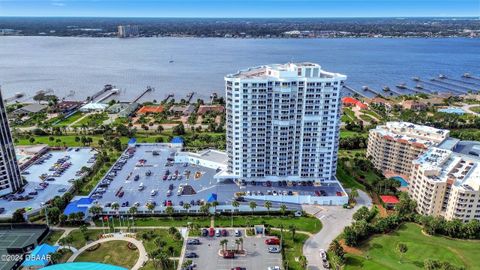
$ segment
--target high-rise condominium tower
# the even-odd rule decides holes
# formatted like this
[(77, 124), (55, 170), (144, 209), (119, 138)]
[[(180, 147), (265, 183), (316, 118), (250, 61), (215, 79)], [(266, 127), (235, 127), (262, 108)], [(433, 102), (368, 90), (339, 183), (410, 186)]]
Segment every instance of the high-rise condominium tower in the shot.
[(12, 137), (10, 132), (9, 125), (4, 104), (0, 89), (0, 196), (1, 196), (17, 191), (21, 186), (21, 179), (20, 172), (16, 158)]
[(335, 181), (338, 147), (341, 107), (340, 109), (341, 89), (347, 76), (324, 71), (317, 63), (286, 63), (255, 67), (226, 76), (227, 136), (228, 172), (241, 179), (262, 180), (292, 180)]

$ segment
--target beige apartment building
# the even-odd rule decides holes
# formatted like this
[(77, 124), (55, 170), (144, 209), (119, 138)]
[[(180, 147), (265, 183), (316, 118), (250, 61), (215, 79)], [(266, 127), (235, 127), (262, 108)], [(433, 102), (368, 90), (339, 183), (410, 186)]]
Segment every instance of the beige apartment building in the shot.
[(380, 125), (375, 128), (370, 130), (369, 135), (367, 151), (367, 157), (369, 157), (376, 168), (383, 172), (384, 175), (388, 177), (396, 175), (399, 175), (408, 180), (411, 172), (412, 161), (416, 159), (430, 147), (435, 146), (439, 144), (449, 137), (449, 130), (439, 129), (427, 126), (418, 125), (406, 122), (388, 122), (384, 125)]
[(422, 215), (444, 216), (446, 220), (459, 219), (465, 222), (474, 219), (480, 219), (480, 194), (479, 190), (480, 180), (480, 158), (473, 155), (458, 153), (445, 149), (432, 147), (413, 162), (409, 186), (409, 194), (417, 203), (417, 211)]

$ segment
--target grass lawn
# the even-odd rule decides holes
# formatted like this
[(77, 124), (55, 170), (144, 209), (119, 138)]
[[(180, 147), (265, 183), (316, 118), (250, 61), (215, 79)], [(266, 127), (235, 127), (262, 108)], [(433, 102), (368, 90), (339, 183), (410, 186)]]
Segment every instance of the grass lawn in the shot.
[(43, 242), (51, 245), (55, 244), (55, 243), (61, 236), (64, 232), (64, 230), (51, 230), (48, 236)]
[(480, 113), (480, 106), (473, 106), (469, 108), (471, 109), (469, 110), (476, 112), (476, 113)]
[(75, 261), (78, 262), (96, 262), (115, 265), (125, 267), (131, 269), (138, 259), (139, 257), (139, 250), (130, 250), (127, 246), (128, 242), (124, 241), (115, 241), (106, 242), (101, 244), (99, 248), (94, 251), (85, 251), (78, 256)]
[(350, 121), (354, 122), (358, 122), (358, 118), (356, 118), (355, 113), (351, 110), (353, 109), (346, 107), (348, 108), (344, 108), (343, 111), (344, 115), (346, 115), (349, 119)]
[(104, 121), (108, 119), (108, 115), (105, 113), (93, 113), (95, 114), (91, 114), (83, 118), (78, 122), (73, 125), (80, 128), (82, 125), (93, 126), (97, 126), (102, 125)]
[(352, 176), (348, 168), (344, 166), (344, 164), (340, 162), (339, 162), (336, 175), (338, 179), (342, 184), (344, 188), (354, 188), (358, 189), (363, 190), (365, 191), (365, 187)]
[(73, 256), (73, 252), (69, 249), (60, 249), (62, 250), (58, 251), (62, 253), (62, 257), (55, 263), (63, 263), (67, 262), (67, 261), (71, 256), (72, 254)]
[[(292, 217), (284, 218), (281, 216), (258, 216), (242, 215), (242, 216), (233, 216), (233, 225), (237, 227), (243, 227), (263, 224), (278, 228), (282, 223), (285, 228), (287, 228), (291, 225), (295, 225), (298, 231), (305, 231), (311, 233), (315, 233), (321, 230), (322, 226), (321, 221), (314, 217)], [(157, 217), (135, 218), (135, 226), (164, 226), (187, 227), (189, 222), (192, 222), (196, 224), (200, 227), (210, 227), (210, 217), (199, 216), (201, 217), (198, 217), (165, 218)], [(215, 226), (222, 227), (231, 227), (231, 217), (227, 215), (228, 216), (215, 216)], [(101, 221), (95, 221), (97, 226), (101, 226)], [(118, 226), (118, 220), (115, 220), (115, 226)]]
[(360, 114), (360, 118), (365, 121), (368, 122), (373, 123), (371, 122), (375, 121), (372, 117), (366, 114), (362, 114), (361, 116)]
[[(77, 229), (72, 231), (69, 235), (71, 235), (73, 239), (73, 241), (70, 245), (78, 249), (86, 245), (86, 241), (83, 236), (83, 235), (79, 229)], [(101, 234), (103, 234), (103, 230), (87, 230), (87, 234), (89, 237), (89, 241), (94, 241), (98, 239)]]
[(74, 114), (67, 118), (62, 120), (55, 125), (56, 126), (61, 126), (59, 127), (66, 126), (67, 126), (71, 124), (81, 118), (84, 114), (81, 112), (78, 111), (74, 113)]
[[(159, 247), (155, 243), (155, 238), (161, 238), (165, 243), (163, 249), (169, 256), (174, 257), (178, 257), (180, 256), (183, 243), (183, 240), (175, 240), (172, 235), (170, 235), (167, 229), (147, 229), (143, 230), (136, 230), (137, 235), (137, 239), (142, 240), (145, 248), (148, 253), (157, 249)], [(153, 232), (154, 237), (147, 239), (143, 239), (141, 235), (145, 232)], [(170, 246), (173, 248), (173, 253), (168, 252)]]
[[(303, 255), (303, 246), (305, 242), (309, 237), (308, 235), (299, 233), (295, 233), (295, 242), (292, 238), (292, 234), (286, 229), (283, 233), (283, 247), (284, 255), (283, 259), (285, 264), (289, 267), (284, 269), (289, 270), (302, 270), (304, 269), (296, 259), (297, 258)], [(281, 233), (277, 231), (274, 231), (269, 234), (276, 236), (280, 238), (281, 237)]]
[[(347, 254), (346, 270), (358, 269), (423, 269), (423, 264), (425, 259), (433, 259), (443, 261), (447, 261), (457, 266), (463, 266), (467, 269), (480, 269), (480, 262), (477, 258), (480, 251), (480, 241), (454, 240), (443, 237), (435, 236), (426, 236), (421, 231), (421, 227), (412, 223), (403, 224), (400, 229), (393, 233), (385, 235), (379, 235), (372, 238), (361, 246), (360, 249), (363, 253), (360, 255)], [(408, 249), (401, 259), (396, 249), (397, 243), (405, 243)]]
[(344, 138), (357, 137), (361, 136), (363, 137), (367, 137), (368, 135), (368, 133), (366, 132), (358, 132), (346, 130), (342, 129), (340, 132), (340, 138)]

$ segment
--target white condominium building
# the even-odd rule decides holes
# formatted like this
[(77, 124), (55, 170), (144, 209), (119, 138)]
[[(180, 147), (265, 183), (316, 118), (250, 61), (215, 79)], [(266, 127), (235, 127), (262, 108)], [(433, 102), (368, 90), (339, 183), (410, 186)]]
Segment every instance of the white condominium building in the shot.
[(449, 130), (439, 129), (427, 126), (418, 125), (406, 122), (388, 122), (384, 125), (380, 125), (375, 128), (370, 130), (369, 135), (367, 151), (367, 156), (370, 157), (375, 167), (386, 175), (398, 174), (408, 178), (411, 172), (412, 161), (425, 151), (431, 146), (435, 146), (444, 141), (449, 135)]
[(417, 202), (417, 211), (422, 215), (444, 216), (447, 220), (456, 219), (460, 219), (465, 222), (474, 219), (480, 219), (480, 158), (477, 156), (453, 152), (449, 150), (432, 147), (426, 152), (413, 162), (413, 168), (410, 179), (409, 189), (409, 193), (413, 199)]
[(0, 90), (0, 196), (2, 196), (16, 191), (22, 186), (22, 182), (18, 165), (16, 157), (12, 138), (7, 117), (2, 95)]
[(240, 71), (225, 77), (226, 85), (226, 98), (228, 173), (242, 179), (269, 180), (292, 180), (335, 181), (340, 123), (340, 92), (347, 77), (343, 75), (324, 71), (317, 63), (288, 63), (262, 66)]

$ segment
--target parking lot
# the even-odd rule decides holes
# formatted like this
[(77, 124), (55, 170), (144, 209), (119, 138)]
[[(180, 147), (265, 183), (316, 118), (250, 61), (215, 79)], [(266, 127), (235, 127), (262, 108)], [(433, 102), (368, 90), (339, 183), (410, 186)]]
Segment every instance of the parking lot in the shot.
[(94, 165), (96, 151), (89, 148), (68, 148), (70, 149), (59, 151), (50, 151), (43, 155), (34, 163), (22, 171), (22, 175), (28, 183), (24, 188), (23, 192), (7, 196), (0, 200), (0, 206), (6, 210), (0, 215), (6, 217), (11, 216), (16, 209), (25, 208), (28, 210), (35, 210), (40, 208), (41, 204), (53, 198), (58, 195), (61, 196), (71, 188), (74, 180), (78, 179), (82, 176), (77, 173), (83, 166), (90, 167)]
[(234, 229), (228, 229), (228, 236), (212, 237), (195, 237), (200, 240), (200, 245), (187, 245), (185, 253), (194, 252), (199, 256), (196, 258), (189, 258), (198, 266), (194, 269), (201, 270), (209, 269), (224, 270), (229, 270), (235, 267), (240, 267), (249, 270), (267, 270), (269, 267), (282, 265), (281, 253), (268, 253), (268, 246), (264, 241), (269, 237), (262, 237), (258, 236), (252, 237), (246, 237), (244, 229), (240, 230), (243, 241), (243, 246), (246, 251), (246, 256), (240, 256), (238, 255), (231, 259), (225, 259), (219, 255), (219, 250), (222, 249), (220, 241), (226, 239), (228, 240), (227, 249), (234, 250), (237, 248), (235, 241), (239, 237), (234, 237)]
[[(242, 185), (238, 185), (232, 180), (223, 180), (219, 182), (213, 177), (219, 172), (214, 169), (190, 163), (175, 163), (174, 158), (179, 151), (168, 144), (138, 144), (125, 152), (97, 186), (90, 194), (91, 198), (98, 204), (109, 210), (112, 203), (118, 203), (120, 207), (120, 213), (125, 213), (131, 206), (136, 206), (139, 211), (149, 211), (147, 205), (155, 204), (154, 212), (166, 206), (172, 206), (182, 209), (182, 205), (189, 203), (192, 207), (192, 212), (201, 203), (208, 201), (212, 194), (216, 194), (216, 200), (220, 206), (224, 205), (229, 207), (237, 192), (243, 192), (253, 200), (261, 200), (268, 196), (276, 196), (280, 202), (284, 198), (287, 205), (290, 201), (285, 198), (292, 198), (296, 195), (308, 195), (335, 196), (340, 189), (338, 185), (314, 186), (312, 182), (305, 182), (294, 185), (273, 183), (257, 183), (247, 182)], [(247, 202), (243, 202), (245, 210), (249, 211)], [(278, 204), (274, 202), (274, 207)]]

